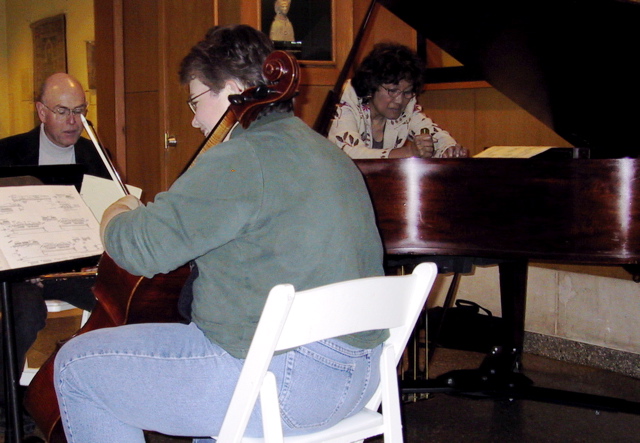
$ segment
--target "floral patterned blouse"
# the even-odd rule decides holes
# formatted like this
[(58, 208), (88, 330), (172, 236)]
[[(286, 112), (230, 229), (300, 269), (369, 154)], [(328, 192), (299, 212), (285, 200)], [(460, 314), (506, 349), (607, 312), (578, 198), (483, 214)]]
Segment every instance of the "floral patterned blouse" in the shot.
[(410, 100), (401, 116), (394, 120), (388, 120), (385, 126), (384, 137), (382, 149), (374, 149), (373, 145), (369, 104), (364, 104), (355, 92), (349, 80), (347, 81), (328, 134), (328, 138), (354, 159), (371, 158), (388, 158), (391, 150), (402, 147), (408, 139), (410, 140), (424, 128), (428, 129), (434, 140), (434, 157), (441, 157), (444, 151), (457, 143), (449, 133), (441, 128), (422, 112), (422, 108), (415, 97)]

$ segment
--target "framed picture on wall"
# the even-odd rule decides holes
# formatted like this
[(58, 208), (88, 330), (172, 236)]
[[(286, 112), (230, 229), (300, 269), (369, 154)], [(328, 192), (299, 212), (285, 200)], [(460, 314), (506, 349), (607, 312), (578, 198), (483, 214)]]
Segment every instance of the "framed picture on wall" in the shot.
[(293, 39), (276, 40), (279, 48), (294, 52), (300, 63), (303, 84), (318, 86), (333, 86), (351, 48), (353, 39), (353, 24), (354, 4), (353, 0), (238, 0), (239, 22), (255, 27), (268, 35), (276, 18), (276, 7), (278, 2), (288, 8), (286, 14), (293, 30)]
[(67, 72), (66, 31), (66, 21), (64, 13), (56, 16), (41, 19), (31, 24), (32, 34), (33, 38), (34, 82), (34, 100), (41, 85), (48, 76), (57, 72)]
[(261, 28), (274, 42), (276, 49), (282, 49), (290, 51), (300, 60), (309, 61), (333, 61), (335, 56), (333, 45), (333, 33), (332, 0), (261, 0)]

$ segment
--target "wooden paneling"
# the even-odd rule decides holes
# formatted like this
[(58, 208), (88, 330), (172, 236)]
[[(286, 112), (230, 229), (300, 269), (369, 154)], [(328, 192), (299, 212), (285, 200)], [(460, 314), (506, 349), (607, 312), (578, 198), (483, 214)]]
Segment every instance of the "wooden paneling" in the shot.
[(495, 145), (530, 145), (553, 146), (572, 146), (545, 125), (505, 96), (492, 88), (483, 88), (476, 91), (477, 98), (476, 103), (477, 108), (476, 117), (477, 127), (476, 148), (480, 149)]
[(475, 155), (487, 147), (497, 145), (521, 145), (572, 146), (542, 123), (493, 88), (483, 86), (474, 88), (429, 89), (421, 95), (419, 100), (425, 111), (435, 122), (448, 131), (460, 143), (469, 149), (471, 155)]
[(123, 19), (125, 48), (124, 53), (125, 71), (124, 69), (125, 89), (126, 93), (145, 91), (156, 91), (160, 88), (159, 65), (159, 13), (157, 0), (136, 0), (135, 2), (129, 1), (123, 1)]
[[(377, 5), (372, 14), (368, 28), (356, 59), (356, 65), (368, 54), (376, 43), (384, 41), (391, 41), (403, 44), (410, 47), (415, 50), (417, 41), (417, 34), (415, 30), (407, 25), (400, 19), (382, 6)], [(354, 0), (354, 32), (357, 32), (361, 24), (370, 4), (370, 0)]]
[(241, 19), (241, 5), (239, 2), (235, 1), (230, 2), (221, 0), (215, 0), (214, 8), (217, 12), (217, 20), (216, 24), (221, 25), (225, 25), (239, 23), (244, 23)]
[(453, 89), (451, 90), (440, 90), (428, 91), (422, 94), (419, 100), (424, 109), (426, 114), (443, 129), (447, 131), (462, 145), (473, 151), (476, 144), (476, 132), (475, 113), (476, 89)]
[(295, 98), (295, 114), (313, 128), (314, 123), (321, 110), (324, 100), (331, 88), (330, 86), (316, 85), (305, 85), (301, 86), (299, 95)]
[(103, 146), (110, 152), (113, 162), (121, 175), (122, 179), (126, 181), (126, 149), (124, 133), (124, 97), (122, 33), (121, 12), (122, 0), (94, 2), (95, 36), (95, 52), (94, 57), (96, 77), (98, 108), (98, 125), (97, 129)]
[(148, 91), (146, 92), (130, 93), (126, 95), (125, 103), (127, 111), (127, 152), (126, 159), (128, 167), (128, 182), (143, 189), (143, 201), (151, 200), (156, 193), (162, 191), (159, 180), (162, 175), (163, 138), (161, 124), (158, 91)]

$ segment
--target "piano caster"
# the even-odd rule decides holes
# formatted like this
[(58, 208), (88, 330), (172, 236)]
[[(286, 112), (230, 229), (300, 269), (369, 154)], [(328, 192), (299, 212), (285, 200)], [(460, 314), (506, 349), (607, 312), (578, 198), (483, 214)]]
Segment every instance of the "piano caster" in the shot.
[(430, 398), (433, 398), (433, 395), (429, 393), (408, 393), (404, 394), (404, 392), (401, 396), (401, 401), (404, 403), (415, 403), (422, 400), (426, 400)]
[(531, 386), (534, 383), (524, 375), (516, 373), (506, 374), (504, 373), (499, 375), (487, 373), (478, 368), (471, 370), (460, 370), (452, 371), (435, 379), (435, 384), (448, 389), (448, 393), (472, 397), (505, 399), (512, 400), (518, 397), (518, 392)]
[(451, 371), (441, 375), (435, 379), (409, 382), (403, 382), (402, 387), (403, 397), (412, 395), (422, 395), (435, 392), (439, 392), (477, 398), (488, 398), (513, 400), (519, 397), (520, 392), (532, 386), (533, 382), (527, 377), (520, 373), (521, 367), (520, 352), (515, 348), (507, 349), (501, 346), (494, 346), (484, 360), (480, 367), (476, 369), (458, 370)]

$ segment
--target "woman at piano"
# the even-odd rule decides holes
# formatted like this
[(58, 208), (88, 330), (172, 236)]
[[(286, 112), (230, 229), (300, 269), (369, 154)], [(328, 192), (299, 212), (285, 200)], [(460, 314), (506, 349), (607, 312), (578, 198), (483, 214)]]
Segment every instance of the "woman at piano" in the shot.
[(457, 143), (455, 139), (423, 113), (416, 96), (421, 92), (424, 82), (424, 62), (408, 47), (395, 43), (378, 43), (361, 63), (351, 80), (346, 82), (341, 99), (336, 108), (336, 112), (327, 137), (354, 159), (370, 158), (437, 157), (468, 157), (468, 151)]

